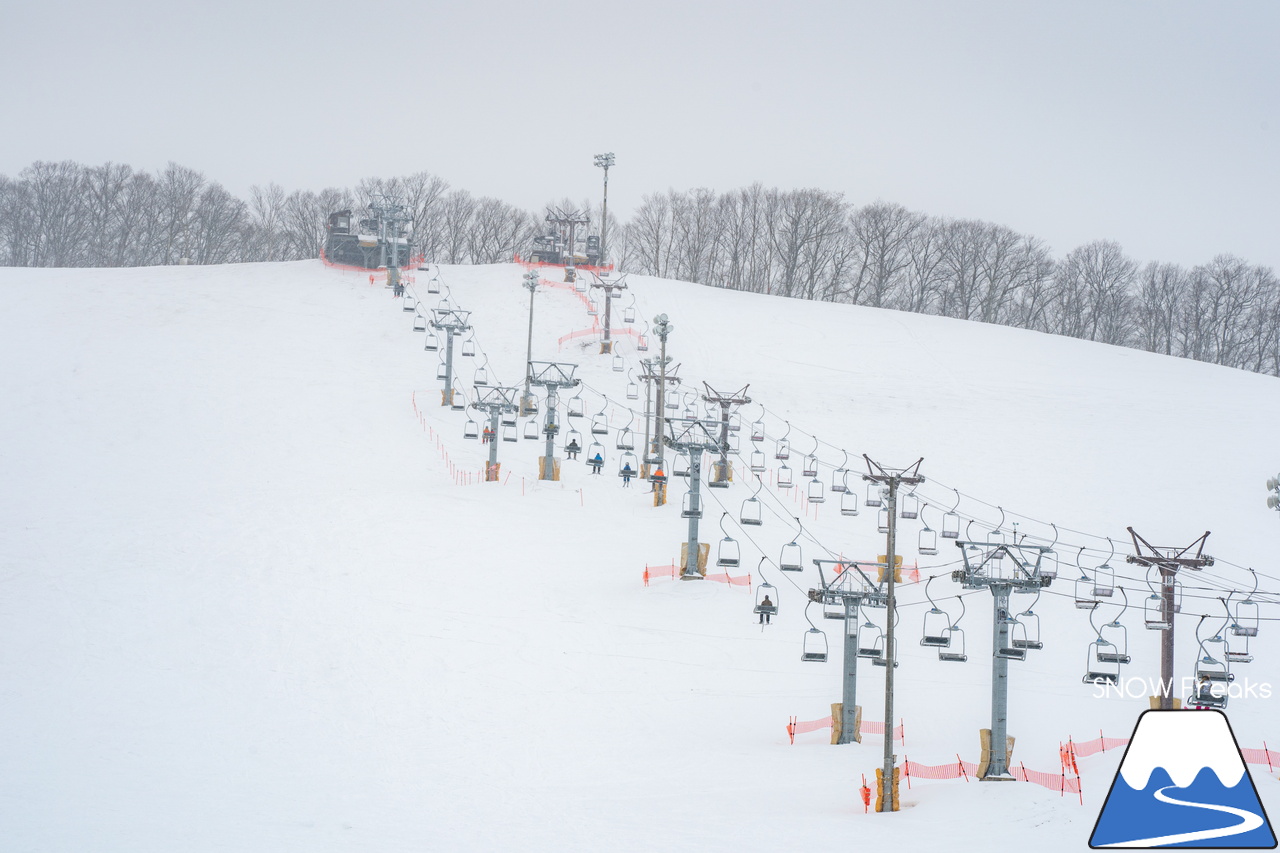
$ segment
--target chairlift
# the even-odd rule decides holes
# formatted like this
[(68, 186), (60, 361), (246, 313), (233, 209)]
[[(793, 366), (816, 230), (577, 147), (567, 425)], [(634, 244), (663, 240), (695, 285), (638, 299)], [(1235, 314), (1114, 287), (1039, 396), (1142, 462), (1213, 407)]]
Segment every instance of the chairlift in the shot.
[(840, 511), (842, 516), (857, 516), (859, 513), (859, 500), (857, 492), (850, 490), (846, 490), (841, 494), (840, 503)]
[(629, 467), (631, 476), (639, 476), (639, 462), (635, 453), (631, 452), (625, 452), (620, 456), (618, 471), (619, 476), (627, 476)]
[(587, 285), (585, 277), (575, 275), (573, 280), (575, 293), (585, 293), (587, 289)]
[(587, 312), (589, 316), (598, 316), (598, 306), (595, 299), (589, 299)]
[(729, 419), (729, 433), (739, 433), (741, 430), (742, 421), (740, 413), (734, 412)]
[(918, 554), (926, 556), (938, 555), (937, 539), (937, 533), (926, 525), (919, 533), (918, 538)]
[(703, 514), (702, 510), (700, 494), (690, 491), (685, 494), (683, 501), (681, 516), (683, 518), (702, 518)]
[(427, 293), (435, 295), (440, 293), (441, 288), (441, 284), (438, 278), (432, 277), (427, 283)]
[(765, 428), (763, 420), (757, 420), (752, 425), (751, 433), (750, 437), (753, 442), (763, 442), (765, 439)]
[(902, 496), (898, 503), (898, 514), (901, 519), (915, 519), (919, 517), (920, 507), (921, 504), (920, 499), (913, 494), (909, 493)]
[(876, 482), (869, 482), (867, 485), (864, 503), (867, 507), (878, 507), (882, 506), (883, 500), (881, 493), (881, 485)]
[(623, 322), (627, 324), (633, 324), (635, 321), (635, 310), (633, 306), (628, 306), (624, 308), (623, 315)]
[(690, 477), (690, 462), (688, 456), (682, 453), (677, 453), (672, 461), (672, 466), (671, 475), (679, 477)]
[(920, 645), (941, 648), (949, 647), (951, 638), (947, 630), (952, 624), (949, 615), (938, 607), (931, 597), (929, 589), (934, 578), (930, 577), (926, 583), (925, 594), (932, 608), (924, 614), (922, 635)]
[(624, 372), (625, 368), (625, 361), (621, 354), (614, 354), (612, 362), (612, 368), (614, 372)]
[[(760, 615), (776, 616), (778, 612), (778, 595), (777, 590), (770, 582), (764, 581), (757, 586), (753, 614)], [(764, 600), (768, 600), (770, 604), (764, 604)]]
[(405, 294), (402, 299), (402, 310), (406, 312), (416, 312), (416, 301), (410, 294)]
[(789, 459), (790, 451), (789, 441), (785, 438), (781, 438), (776, 442), (775, 451), (775, 459), (780, 460), (784, 460)]
[(965, 649), (965, 638), (963, 629), (954, 624), (946, 628), (947, 646), (938, 648), (938, 660), (946, 662), (967, 662), (967, 655)]
[(635, 444), (634, 433), (629, 427), (619, 431), (616, 441), (616, 449), (629, 451), (634, 449)]
[(995, 647), (994, 657), (1011, 660), (1026, 660), (1026, 649), (1015, 646), (1012, 641), (1017, 623), (1016, 619), (1007, 616), (1002, 622), (1005, 628), (1004, 635), (1005, 645)]
[(1150, 630), (1167, 630), (1170, 626), (1170, 621), (1165, 618), (1162, 595), (1153, 592), (1145, 601), (1143, 609), (1145, 627)]
[(790, 488), (793, 484), (792, 471), (784, 462), (779, 468), (777, 472), (776, 484), (778, 488)]
[(802, 652), (802, 661), (826, 662), (828, 653), (826, 635), (814, 626), (805, 633)]
[(809, 503), (813, 504), (825, 502), (824, 489), (824, 485), (821, 480), (815, 478), (810, 481), (807, 490), (807, 499)]
[(525, 424), (523, 430), (523, 438), (527, 440), (536, 440), (539, 436), (538, 424), (536, 419), (530, 419)]
[(465, 396), (461, 391), (454, 389), (452, 399), (450, 405), (450, 409), (456, 411), (462, 411), (466, 409), (467, 403)]
[(518, 434), (514, 424), (502, 425), (502, 440), (505, 442), (518, 442)]
[(857, 632), (856, 657), (874, 660), (883, 656), (885, 636), (883, 630), (867, 618), (859, 627)]
[(1088, 610), (1092, 610), (1097, 607), (1100, 602), (1093, 597), (1094, 581), (1084, 574), (1075, 581), (1075, 590), (1074, 601), (1076, 609)]
[(782, 546), (778, 567), (783, 571), (796, 572), (803, 572), (802, 550), (797, 541), (794, 540)]
[(627, 399), (634, 400), (638, 399), (639, 395), (639, 388), (637, 383), (633, 382), (629, 382), (626, 387), (626, 395)]
[(1016, 625), (1011, 626), (1011, 645), (1015, 648), (1030, 650), (1043, 650), (1043, 643), (1041, 639), (1040, 617), (1029, 608), (1020, 613), (1015, 617)]
[(596, 456), (599, 455), (602, 461), (607, 460), (604, 445), (597, 441), (593, 441), (588, 447), (585, 453), (585, 460), (587, 465), (592, 465)]
[(606, 413), (603, 411), (594, 415), (590, 429), (591, 434), (596, 435), (607, 435), (608, 431), (608, 421)]
[[(893, 641), (893, 646), (888, 649), (887, 653), (882, 651), (881, 655), (871, 659), (873, 666), (887, 667), (890, 660), (892, 660), (895, 669), (901, 664), (897, 659), (896, 654), (897, 638), (895, 637)], [(887, 646), (887, 636), (881, 642), (881, 646)]]
[(472, 419), (468, 419), (464, 426), (464, 439), (479, 439), (480, 428), (478, 423)]
[(673, 394), (666, 394), (664, 405), (667, 410), (672, 411), (678, 411), (680, 407), (679, 399)]
[(764, 484), (758, 477), (754, 495), (743, 502), (739, 515), (739, 523), (745, 526), (762, 526), (762, 507), (757, 497)]
[(637, 337), (636, 348), (638, 352), (646, 352), (649, 350), (648, 339), (644, 334)]
[(420, 314), (415, 316), (413, 328), (413, 331), (418, 332), (426, 332), (427, 325), (426, 318)]
[(424, 342), (424, 350), (430, 352), (437, 352), (439, 349), (439, 340), (434, 331), (426, 335)]
[(570, 398), (567, 402), (567, 417), (584, 417), (584, 405), (580, 394)]
[(883, 507), (877, 511), (877, 530), (881, 533), (889, 533), (889, 508)]
[(517, 423), (517, 416), (515, 410), (503, 410), (500, 415), (500, 424), (503, 426), (515, 426)]
[(1247, 595), (1245, 599), (1237, 603), (1230, 626), (1231, 635), (1249, 638), (1257, 636), (1260, 619), (1260, 612), (1258, 604), (1252, 599), (1252, 595), (1256, 592), (1258, 583), (1256, 572), (1249, 568), (1254, 581), (1254, 589)]
[(1099, 661), (1106, 663), (1128, 664), (1132, 661), (1127, 651), (1127, 629), (1117, 621), (1113, 621), (1102, 626), (1099, 637), (1106, 643), (1097, 650)]
[(953, 539), (958, 539), (960, 532), (960, 518), (956, 510), (960, 500), (958, 490), (953, 489), (956, 494), (956, 503), (949, 512), (944, 513), (941, 528), (941, 534), (942, 538)]
[(815, 451), (807, 456), (805, 458), (802, 470), (802, 476), (813, 478), (817, 476), (818, 470), (818, 461), (816, 455), (816, 450), (817, 440), (815, 437)]
[(737, 567), (740, 562), (740, 549), (738, 544), (724, 529), (724, 521), (728, 514), (724, 512), (720, 520), (720, 525), (724, 538), (720, 541), (717, 552), (717, 566), (726, 567)]
[(1087, 664), (1086, 673), (1082, 679), (1082, 683), (1091, 684), (1115, 684), (1119, 682), (1120, 665), (1118, 661), (1104, 659), (1103, 654), (1114, 657), (1114, 649), (1109, 642), (1099, 637), (1089, 645), (1087, 653)]
[(443, 361), (437, 365), (436, 379), (440, 380), (444, 380), (448, 377), (447, 366)]
[(763, 451), (756, 450), (751, 453), (749, 461), (749, 469), (756, 474), (763, 473), (767, 470), (766, 460)]
[(1115, 586), (1115, 573), (1112, 567), (1104, 563), (1095, 569), (1094, 578), (1094, 587), (1092, 591), (1094, 597), (1110, 597), (1114, 594)]
[(473, 380), (473, 384), (477, 386), (488, 386), (488, 374), (487, 367), (481, 366), (476, 369)]
[(476, 344), (474, 338), (468, 338), (462, 342), (461, 351), (461, 355), (465, 357), (474, 357), (476, 354)]

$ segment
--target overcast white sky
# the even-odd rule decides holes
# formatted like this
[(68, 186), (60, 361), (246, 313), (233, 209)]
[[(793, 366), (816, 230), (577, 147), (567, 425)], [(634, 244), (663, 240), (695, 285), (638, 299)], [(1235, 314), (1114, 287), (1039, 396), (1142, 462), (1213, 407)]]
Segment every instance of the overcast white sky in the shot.
[(1123, 2), (1119, 0), (898, 0), (822, 2), (474, 2), (167, 0), (56, 2), (6, 4), (2, 12), (0, 172), (11, 176), (35, 160), (115, 161), (155, 170), (171, 160), (198, 169), (243, 197), (250, 185), (277, 182), (288, 189), (351, 185), (361, 177), (431, 171), (455, 185), (535, 210), (554, 198), (598, 196), (601, 176), (591, 155), (613, 150), (610, 206), (625, 218), (650, 192), (705, 186), (724, 191), (756, 181), (785, 188), (812, 186), (838, 191), (857, 204), (882, 199), (936, 215), (989, 219), (1044, 238), (1058, 256), (1093, 238), (1116, 238), (1136, 259), (1199, 263), (1225, 251), (1280, 269), (1280, 2)]

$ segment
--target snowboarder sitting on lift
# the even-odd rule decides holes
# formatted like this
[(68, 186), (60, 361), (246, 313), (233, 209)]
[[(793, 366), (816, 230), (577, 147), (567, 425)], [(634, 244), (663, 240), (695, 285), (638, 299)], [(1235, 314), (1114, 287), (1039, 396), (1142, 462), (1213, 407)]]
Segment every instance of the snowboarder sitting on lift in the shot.
[(621, 472), (623, 479), (624, 487), (628, 487), (634, 472), (629, 462), (624, 466)]
[(770, 624), (771, 620), (771, 616), (774, 606), (770, 598), (766, 595), (759, 605), (759, 624)]
[(592, 468), (592, 474), (600, 474), (603, 463), (603, 459), (600, 453), (597, 453), (594, 457), (590, 459), (590, 464)]
[(577, 458), (577, 456), (580, 450), (580, 446), (576, 440), (571, 440), (566, 447), (566, 453), (568, 458), (572, 460)]
[(491, 428), (487, 427), (483, 430), (482, 439), (482, 444), (488, 444), (493, 438), (494, 434)]

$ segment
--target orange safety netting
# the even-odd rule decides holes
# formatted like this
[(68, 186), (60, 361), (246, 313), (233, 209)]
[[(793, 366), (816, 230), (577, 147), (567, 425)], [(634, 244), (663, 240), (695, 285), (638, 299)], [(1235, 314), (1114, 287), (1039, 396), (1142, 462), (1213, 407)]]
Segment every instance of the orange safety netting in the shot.
[[(650, 580), (657, 579), (675, 579), (684, 568), (673, 563), (668, 565), (652, 566), (646, 564), (643, 574), (643, 581), (645, 586), (649, 585)], [(726, 573), (709, 573), (703, 576), (705, 580), (727, 584), (733, 586), (741, 586), (752, 587), (752, 575), (747, 575), (734, 577)]]
[[(833, 727), (833, 718), (829, 714), (827, 717), (810, 721), (799, 721), (794, 716), (788, 721), (787, 728), (790, 741), (793, 745), (796, 734), (803, 734)], [(883, 736), (885, 732), (885, 726), (884, 722), (863, 720), (860, 724), (860, 732), (867, 734), (875, 734)], [(905, 726), (901, 719), (899, 724), (893, 728), (893, 739), (898, 740), (905, 746)]]
[[(325, 266), (336, 269), (355, 272), (368, 273), (377, 276), (385, 276), (387, 272), (386, 268), (374, 269), (339, 263), (328, 260), (322, 248), (319, 257), (319, 258)], [(422, 263), (424, 259), (420, 256), (416, 256), (408, 260), (408, 266), (416, 266)], [(402, 275), (402, 280), (407, 282), (406, 277)]]
[[(926, 765), (904, 759), (904, 774), (907, 778), (909, 787), (911, 778), (936, 780), (963, 779), (977, 778), (978, 766), (971, 762), (964, 761), (957, 756), (956, 762), (940, 765)], [(1060, 793), (1082, 793), (1079, 777), (1069, 778), (1064, 771), (1056, 774), (1026, 769), (1024, 765), (1018, 764), (1010, 768), (1010, 774), (1015, 780), (1033, 783)]]
[[(528, 268), (541, 268), (552, 267), (563, 269), (567, 264), (556, 264), (548, 262), (536, 262), (525, 260), (517, 253), (514, 257), (514, 262), (523, 265)], [(592, 272), (608, 272), (614, 270), (614, 264), (598, 265), (574, 264), (575, 270), (584, 270)]]
[(1247, 763), (1260, 765), (1264, 764), (1268, 766), (1269, 772), (1274, 772), (1276, 768), (1280, 767), (1280, 752), (1272, 751), (1268, 749), (1265, 742), (1263, 749), (1249, 748), (1241, 748), (1242, 755)]

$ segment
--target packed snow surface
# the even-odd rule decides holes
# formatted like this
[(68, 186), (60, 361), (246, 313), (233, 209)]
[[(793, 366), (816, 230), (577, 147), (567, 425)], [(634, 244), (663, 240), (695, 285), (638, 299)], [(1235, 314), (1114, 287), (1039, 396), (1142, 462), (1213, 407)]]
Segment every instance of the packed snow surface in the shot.
[[(1013, 608), (1040, 614), (1045, 648), (1009, 665), (1014, 762), (1057, 774), (1059, 742), (1128, 736), (1146, 701), (1140, 685), (1131, 698), (1099, 698), (1082, 682), (1089, 641), (1121, 612), (1121, 594), (1090, 614), (1073, 606), (1074, 580), (1107, 560), (1128, 596), (1126, 678), (1156, 678), (1158, 632), (1143, 629), (1140, 568), (1124, 563), (1129, 525), (1157, 545), (1187, 544), (1209, 529), (1214, 567), (1184, 578), (1177, 679), (1190, 677), (1196, 649), (1223, 624), (1222, 587), (1253, 585), (1245, 566), (1262, 571), (1262, 591), (1277, 589), (1270, 559), (1279, 533), (1262, 482), (1279, 469), (1277, 379), (1039, 333), (844, 305), (830, 306), (632, 276), (614, 316), (634, 298), (639, 323), (663, 311), (676, 325), (668, 344), (688, 390), (747, 386), (754, 402), (742, 409), (741, 452), (752, 451), (748, 425), (764, 417), (769, 468), (758, 498), (766, 506), (762, 527), (743, 530), (735, 517), (754, 491), (740, 459), (734, 486), (708, 494), (701, 540), (713, 545), (724, 535), (742, 544), (740, 567), (709, 571), (752, 576), (753, 587), (642, 578), (645, 567), (671, 564), (688, 523), (679, 516), (686, 485), (674, 477), (667, 507), (652, 507), (645, 482), (624, 487), (616, 472), (628, 377), (590, 337), (559, 337), (592, 324), (572, 291), (544, 287), (534, 298), (533, 359), (577, 362), (586, 419), (560, 418), (586, 435), (593, 414), (608, 416), (605, 475), (565, 460), (562, 482), (535, 479), (541, 441), (501, 442), (502, 482), (475, 483), (485, 448), (462, 437), (466, 414), (441, 407), (435, 355), (412, 330), (412, 315), (365, 275), (326, 269), (318, 262), (131, 270), (0, 270), (0, 838), (6, 851), (840, 850), (889, 841), (905, 850), (1083, 849), (1120, 758), (1120, 749), (1081, 760), (1084, 802), (1032, 785), (915, 781), (902, 789), (903, 812), (864, 815), (857, 786), (882, 763), (883, 738), (867, 734), (860, 745), (829, 746), (825, 731), (787, 739), (787, 719), (817, 720), (840, 698), (840, 621), (824, 620), (804, 593), (818, 583), (814, 557), (873, 560), (885, 550), (874, 511), (842, 517), (835, 494), (812, 506), (803, 499), (802, 457), (815, 452), (829, 487), (839, 465), (862, 497), (863, 455), (905, 468), (923, 456), (922, 519), (901, 522), (907, 565), (917, 564), (939, 606), (960, 618), (959, 553), (949, 541), (936, 557), (914, 550), (922, 521), (937, 529), (946, 509), (977, 520), (961, 534), (978, 539), (997, 527), (1049, 543), (1057, 526), (1060, 578), (1038, 599), (1016, 595)], [(932, 766), (977, 758), (979, 729), (990, 725), (991, 596), (965, 595), (968, 664), (944, 663), (920, 643), (924, 582), (901, 587), (896, 719), (906, 724), (897, 753)], [(442, 268), (443, 296), (470, 313), (480, 352), (456, 359), (466, 394), (478, 366), (515, 385), (524, 373), (529, 297), (517, 265)], [(1227, 712), (1242, 746), (1280, 743), (1275, 693), (1233, 699)], [(1265, 620), (1236, 682), (1273, 683), (1277, 626)], [(883, 668), (859, 668), (864, 720), (883, 720)], [(776, 587), (781, 612), (767, 629), (751, 613), (756, 584)], [(831, 660), (800, 662), (800, 642), (812, 623), (827, 632)], [(799, 489), (778, 490), (774, 442), (785, 435)], [(1265, 767), (1252, 769), (1263, 804), (1280, 814), (1280, 787)], [(784, 544), (805, 548), (805, 572), (774, 568)], [(617, 348), (634, 371), (640, 356), (627, 335)], [(429, 309), (441, 298), (425, 293), (427, 272), (411, 286)]]

